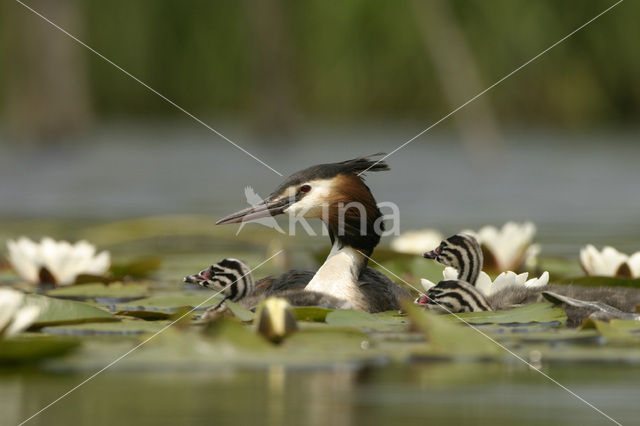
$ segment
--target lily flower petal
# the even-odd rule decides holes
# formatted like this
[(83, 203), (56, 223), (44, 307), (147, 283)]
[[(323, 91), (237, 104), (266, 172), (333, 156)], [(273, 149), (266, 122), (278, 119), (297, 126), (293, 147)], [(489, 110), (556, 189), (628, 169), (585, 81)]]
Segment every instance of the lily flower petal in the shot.
[(28, 328), (36, 319), (40, 312), (40, 308), (36, 306), (23, 306), (25, 297), (23, 293), (9, 288), (0, 288), (0, 335), (5, 337), (13, 335)]
[(529, 263), (533, 262), (539, 250), (539, 246), (532, 246), (532, 241), (536, 232), (536, 226), (531, 222), (526, 222), (521, 224), (510, 221), (504, 224), (501, 229), (491, 226), (486, 226), (482, 228), (477, 232), (469, 231), (462, 231), (471, 234), (475, 236), (483, 247), (484, 250), (488, 252), (486, 257), (488, 261), (494, 260), (496, 264), (492, 266), (499, 270), (504, 270), (515, 269), (521, 266), (524, 261), (530, 258)]
[(8, 288), (0, 288), (0, 335), (9, 324), (14, 314), (22, 303), (24, 297), (22, 293)]
[(487, 274), (480, 273), (486, 275), (486, 281), (482, 282), (479, 278), (476, 286), (485, 296), (489, 296), (509, 287), (518, 287), (535, 288), (542, 287), (548, 284), (549, 278), (549, 273), (546, 271), (539, 277), (528, 280), (528, 273), (517, 274), (512, 271), (507, 271), (498, 275), (492, 283)]
[(25, 237), (21, 237), (17, 241), (9, 240), (7, 243), (9, 254), (8, 259), (16, 272), (19, 275), (29, 282), (37, 282), (38, 280), (40, 265), (38, 260), (39, 256), (39, 249), (36, 243)]
[(408, 231), (395, 238), (391, 242), (391, 248), (395, 251), (403, 253), (414, 254), (420, 255), (426, 251), (436, 248), (444, 238), (442, 234), (436, 230), (432, 229), (424, 229), (422, 230)]
[(630, 256), (627, 262), (634, 278), (640, 278), (640, 251), (639, 251)]
[(64, 285), (74, 284), (79, 274), (103, 275), (110, 267), (110, 255), (105, 250), (96, 256), (96, 247), (85, 241), (80, 241), (74, 244), (63, 241), (57, 241), (45, 236), (40, 243), (36, 243), (22, 236), (16, 241), (8, 241), (9, 255), (9, 260), (16, 272), (24, 279), (30, 282), (39, 283), (41, 279), (40, 273), (43, 268), (47, 270), (55, 284)]
[(524, 283), (525, 287), (530, 288), (536, 288), (543, 287), (547, 285), (549, 280), (549, 274), (546, 270), (540, 277), (531, 279), (527, 281)]
[(492, 281), (489, 275), (482, 271), (481, 271), (475, 284), (475, 287), (485, 295), (489, 295), (491, 293)]
[(10, 325), (5, 329), (4, 334), (5, 337), (9, 337), (14, 335), (29, 328), (38, 317), (40, 313), (40, 308), (37, 306), (27, 306), (23, 307), (16, 312), (12, 321)]
[(631, 259), (626, 254), (622, 253), (610, 246), (606, 246), (599, 252), (594, 246), (589, 244), (580, 251), (580, 263), (587, 274), (593, 276), (616, 276), (619, 271), (632, 268), (624, 264)]
[(421, 278), (421, 284), (425, 291), (427, 291), (433, 287), (437, 286), (436, 285), (436, 284), (429, 280), (424, 278)]
[(459, 274), (458, 270), (452, 267), (447, 266), (443, 271), (443, 279), (448, 280), (453, 280), (457, 279)]

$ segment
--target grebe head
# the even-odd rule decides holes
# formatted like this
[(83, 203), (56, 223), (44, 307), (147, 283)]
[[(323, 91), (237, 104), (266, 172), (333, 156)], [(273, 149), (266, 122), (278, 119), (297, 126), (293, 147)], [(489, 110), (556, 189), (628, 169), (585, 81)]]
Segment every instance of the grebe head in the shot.
[(456, 234), (441, 242), (439, 246), (435, 249), (424, 253), (425, 258), (434, 260), (443, 265), (452, 267), (459, 271), (459, 278), (473, 285), (477, 279), (479, 273), (482, 269), (483, 261), (482, 251), (479, 243), (473, 236), (466, 234)]
[[(287, 178), (261, 203), (234, 213), (220, 220), (215, 224), (239, 223), (264, 217), (285, 214), (300, 218), (321, 218), (329, 228), (332, 238), (337, 238), (352, 246), (374, 246), (378, 243), (383, 227), (379, 226), (377, 232), (373, 224), (381, 215), (376, 202), (360, 173), (389, 170), (388, 165), (383, 161), (375, 162), (369, 157), (358, 158), (342, 162), (316, 165), (295, 173)], [(362, 240), (363, 236), (372, 240), (362, 244), (354, 243), (353, 238)]]

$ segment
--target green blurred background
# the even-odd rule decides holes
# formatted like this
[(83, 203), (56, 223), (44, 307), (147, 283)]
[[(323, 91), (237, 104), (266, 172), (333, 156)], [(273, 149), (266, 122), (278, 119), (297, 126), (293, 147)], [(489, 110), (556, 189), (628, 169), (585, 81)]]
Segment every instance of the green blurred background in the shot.
[[(471, 74), (480, 91), (615, 2), (599, 0), (574, 2), (509, 0), (405, 1), (358, 0), (343, 2), (266, 0), (261, 2), (239, 1), (114, 0), (110, 2), (66, 0), (56, 1), (37, 0), (25, 2), (172, 100), (198, 116), (243, 119), (280, 133), (302, 120), (327, 120), (346, 123), (352, 120), (391, 119), (433, 121), (453, 108), (447, 86), (474, 85), (466, 81)], [(16, 2), (3, 2), (2, 87), (3, 125), (21, 136), (35, 133), (44, 137), (89, 125), (90, 119), (180, 117), (181, 113), (48, 25)], [(640, 54), (638, 50), (640, 3), (628, 1), (577, 34), (484, 98), (501, 124), (524, 123), (572, 128), (585, 128), (634, 124), (640, 110)], [(460, 103), (475, 94), (461, 93)]]
[[(310, 164), (337, 161), (379, 151), (390, 152), (614, 4), (612, 0), (564, 1), (547, 0), (365, 1), (207, 1), (147, 0), (129, 1), (29, 0), (24, 3), (286, 176)], [(372, 175), (369, 181), (379, 201), (391, 201), (401, 207), (402, 228), (435, 227), (447, 232), (510, 220), (535, 220), (545, 239), (572, 241), (565, 251), (574, 253), (575, 244), (617, 242), (635, 250), (640, 208), (640, 178), (637, 116), (640, 111), (639, 1), (624, 1), (390, 157), (391, 172)], [(219, 217), (245, 205), (244, 187), (251, 184), (259, 195), (267, 195), (282, 178), (33, 13), (18, 2), (2, 2), (0, 91), (0, 219), (103, 219), (193, 213)]]

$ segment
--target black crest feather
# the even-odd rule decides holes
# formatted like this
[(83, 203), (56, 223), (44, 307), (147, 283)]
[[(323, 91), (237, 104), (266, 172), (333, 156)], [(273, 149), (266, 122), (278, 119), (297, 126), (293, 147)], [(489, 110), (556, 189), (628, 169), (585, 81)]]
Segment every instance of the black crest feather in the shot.
[(273, 197), (281, 193), (287, 188), (291, 186), (299, 185), (305, 182), (316, 179), (329, 179), (341, 174), (357, 174), (365, 172), (374, 172), (391, 170), (388, 165), (384, 160), (376, 160), (371, 157), (383, 156), (386, 153), (378, 153), (341, 162), (316, 165), (297, 172), (285, 179), (272, 194)]

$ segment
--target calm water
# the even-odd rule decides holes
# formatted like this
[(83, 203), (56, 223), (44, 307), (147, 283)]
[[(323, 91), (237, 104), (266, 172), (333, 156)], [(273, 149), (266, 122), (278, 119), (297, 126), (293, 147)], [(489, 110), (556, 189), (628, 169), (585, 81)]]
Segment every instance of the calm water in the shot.
[[(370, 424), (557, 424), (608, 424), (605, 418), (540, 375), (519, 365), (430, 363), (354, 371), (284, 371), (276, 365), (268, 371), (225, 371), (194, 373), (106, 372), (32, 421), (33, 425), (112, 424), (160, 425), (165, 424)], [(597, 244), (614, 243), (623, 250), (640, 250), (640, 149), (637, 134), (575, 135), (527, 131), (508, 134), (504, 148), (483, 160), (473, 156), (453, 137), (434, 131), (389, 158), (392, 171), (368, 176), (368, 181), (379, 201), (393, 201), (401, 207), (401, 229), (433, 227), (449, 232), (512, 220), (533, 220), (539, 227), (538, 239), (546, 252), (575, 257), (580, 246), (590, 241)], [(108, 126), (71, 146), (36, 149), (0, 144), (0, 219), (61, 219), (68, 229), (78, 219), (101, 220), (180, 213), (210, 214), (212, 220), (244, 206), (243, 187), (251, 184), (260, 195), (267, 195), (282, 178), (213, 135), (188, 123), (149, 127)], [(297, 143), (256, 144), (255, 138), (239, 131), (220, 129), (285, 175), (314, 163), (335, 161), (373, 152), (389, 151), (421, 130), (420, 126), (374, 127), (306, 131), (297, 136)], [(640, 370), (637, 366), (567, 365), (549, 367), (548, 373), (622, 423), (637, 424)], [(0, 424), (16, 424), (83, 380), (86, 375), (7, 370), (0, 372)]]
[[(426, 134), (389, 158), (390, 172), (369, 174), (368, 180), (378, 200), (395, 202), (400, 208), (400, 229), (432, 227), (449, 232), (512, 220), (533, 220), (539, 227), (539, 239), (551, 252), (569, 254), (587, 242), (602, 244), (614, 242), (623, 249), (640, 249), (640, 149), (638, 133), (576, 134), (524, 130), (508, 132), (501, 150), (477, 155), (478, 147), (467, 148), (453, 136), (435, 131)], [(104, 127), (68, 146), (43, 149), (19, 148), (0, 142), (0, 217), (61, 218), (115, 218), (180, 213), (205, 214), (217, 218), (245, 205), (244, 187), (251, 184), (260, 196), (265, 196), (282, 180), (279, 176), (216, 136), (190, 123), (164, 124), (145, 127), (118, 126)], [(234, 127), (221, 127), (223, 132), (285, 175), (312, 164), (336, 161), (381, 151), (389, 152), (421, 130), (421, 124), (400, 126), (365, 126), (334, 129), (304, 129), (289, 142), (257, 143), (256, 137)]]
[[(221, 371), (213, 373), (105, 373), (31, 421), (33, 425), (93, 424), (98, 425), (129, 424), (143, 425), (198, 424), (234, 425), (238, 424), (291, 425), (409, 424), (510, 425), (598, 425), (610, 423), (603, 416), (538, 374), (519, 366), (436, 363), (390, 367), (361, 372), (347, 370), (286, 372), (276, 366), (265, 372), (247, 372)], [(637, 424), (638, 382), (640, 378), (640, 368), (593, 366), (557, 367), (545, 370), (565, 385), (623, 424)], [(21, 375), (10, 373), (0, 376), (2, 395), (0, 406), (5, 425), (15, 424), (29, 416), (83, 379), (81, 375)]]

